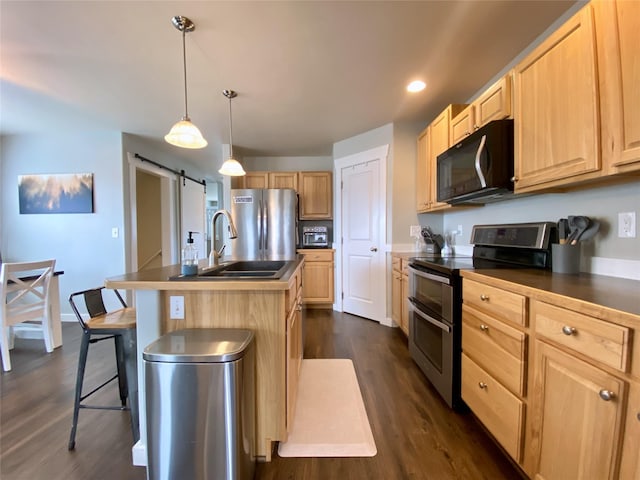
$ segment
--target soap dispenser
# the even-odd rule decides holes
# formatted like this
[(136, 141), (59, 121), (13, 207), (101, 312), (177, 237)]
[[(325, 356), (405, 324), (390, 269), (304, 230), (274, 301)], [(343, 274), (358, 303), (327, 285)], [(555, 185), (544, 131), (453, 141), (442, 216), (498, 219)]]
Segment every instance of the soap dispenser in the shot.
[(193, 234), (197, 234), (198, 232), (189, 231), (186, 246), (182, 250), (182, 255), (181, 274), (185, 276), (189, 276), (196, 275), (198, 271), (198, 251), (194, 244)]

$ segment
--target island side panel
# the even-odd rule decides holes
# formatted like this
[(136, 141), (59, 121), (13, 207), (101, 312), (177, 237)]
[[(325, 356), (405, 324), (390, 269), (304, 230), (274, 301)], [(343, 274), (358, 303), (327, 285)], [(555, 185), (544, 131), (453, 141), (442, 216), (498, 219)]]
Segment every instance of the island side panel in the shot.
[[(285, 291), (162, 291), (164, 308), (161, 329), (161, 334), (185, 328), (245, 328), (254, 331), (256, 346), (256, 454), (267, 462), (271, 460), (272, 441), (286, 441), (286, 328)], [(169, 319), (169, 297), (173, 295), (184, 296), (185, 316), (183, 320)]]
[(145, 347), (161, 336), (161, 320), (163, 316), (161, 292), (154, 290), (135, 290), (137, 351), (139, 425), (140, 439), (134, 446), (132, 450), (133, 464), (137, 466), (147, 466), (146, 441), (147, 437), (146, 420), (146, 396), (144, 363), (142, 355)]

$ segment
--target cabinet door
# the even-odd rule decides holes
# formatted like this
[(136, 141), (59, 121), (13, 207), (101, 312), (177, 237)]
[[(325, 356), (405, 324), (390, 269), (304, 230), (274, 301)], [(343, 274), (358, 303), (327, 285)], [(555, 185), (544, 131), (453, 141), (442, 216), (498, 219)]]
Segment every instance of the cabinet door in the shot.
[(255, 189), (259, 189), (268, 188), (268, 172), (247, 172), (245, 176), (239, 177), (235, 177), (240, 179), (240, 186), (235, 188)]
[(624, 381), (543, 342), (536, 341), (534, 384), (532, 396), (532, 445), (534, 452), (534, 471), (538, 480), (595, 479), (614, 479), (621, 446), (620, 439), (624, 408), (621, 402), (626, 396)]
[(298, 176), (297, 172), (269, 172), (268, 177), (268, 188), (281, 189), (293, 189), (297, 191), (298, 181)]
[(402, 329), (402, 274), (398, 271), (393, 270), (392, 275), (392, 321)]
[(611, 173), (627, 172), (640, 169), (640, 103), (640, 44), (638, 37), (640, 30), (640, 1), (603, 1), (594, 3), (596, 18), (601, 103), (603, 160), (612, 169)]
[(490, 87), (473, 102), (474, 112), (474, 121), (473, 130), (477, 130), (491, 121), (507, 118), (511, 116), (512, 93), (511, 92), (511, 76), (510, 74), (503, 77)]
[(581, 179), (576, 176), (601, 171), (599, 136), (599, 111), (598, 107), (595, 47), (592, 7), (587, 5), (549, 37), (514, 68), (515, 170), (515, 191), (531, 191), (553, 186), (570, 184)]
[(640, 457), (639, 453), (640, 437), (640, 383), (632, 383), (630, 387), (626, 420), (625, 432), (620, 473), (619, 479), (640, 480)]
[(302, 317), (300, 301), (300, 297), (297, 297), (296, 305), (291, 311), (287, 320), (287, 354), (286, 367), (287, 385), (286, 389), (287, 401), (286, 413), (287, 423), (287, 431), (290, 432), (292, 427), (295, 410), (295, 406), (297, 395), (300, 369), (302, 361), (303, 342), (302, 335)]
[(408, 335), (409, 325), (409, 317), (408, 294), (408, 275), (403, 274), (401, 277), (401, 320), (400, 325), (405, 334)]
[(334, 281), (333, 262), (323, 262), (305, 261), (303, 281), (304, 289), (304, 303), (334, 303)]
[(426, 212), (429, 205), (429, 178), (428, 149), (428, 144), (429, 126), (418, 136), (417, 142), (416, 171), (416, 208), (419, 213)]
[(451, 120), (450, 131), (450, 135), (451, 145), (454, 145), (473, 132), (475, 121), (475, 108), (473, 105), (469, 105), (459, 114), (455, 118)]
[(332, 218), (332, 176), (331, 172), (299, 172), (299, 177), (298, 184), (300, 196), (299, 205), (301, 219), (328, 219)]

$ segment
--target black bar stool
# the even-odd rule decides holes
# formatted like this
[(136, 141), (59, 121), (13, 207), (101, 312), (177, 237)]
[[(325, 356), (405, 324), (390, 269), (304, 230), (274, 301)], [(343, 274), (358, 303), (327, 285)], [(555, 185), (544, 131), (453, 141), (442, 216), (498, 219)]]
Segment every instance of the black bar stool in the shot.
[[(73, 418), (68, 447), (72, 451), (75, 447), (75, 439), (80, 408), (90, 409), (113, 410), (130, 410), (131, 424), (134, 442), (139, 441), (138, 404), (138, 394), (136, 336), (136, 314), (134, 308), (129, 308), (117, 290), (112, 290), (123, 308), (109, 312), (105, 309), (103, 296), (104, 286), (71, 294), (68, 300), (83, 330), (83, 334), (80, 348), (75, 393)], [(86, 394), (82, 393), (83, 384), (89, 345), (95, 343), (110, 339), (114, 339), (117, 370), (116, 374)], [(85, 405), (83, 401), (116, 379), (118, 380), (121, 406), (105, 406)], [(85, 306), (90, 318), (87, 322), (83, 319), (76, 304), (76, 297), (84, 297)], [(127, 397), (130, 401), (127, 408)]]

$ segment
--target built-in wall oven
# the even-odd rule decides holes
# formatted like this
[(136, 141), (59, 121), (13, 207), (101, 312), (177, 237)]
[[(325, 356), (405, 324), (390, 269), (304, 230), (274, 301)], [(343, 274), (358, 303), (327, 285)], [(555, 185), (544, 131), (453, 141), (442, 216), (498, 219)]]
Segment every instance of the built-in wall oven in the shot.
[(463, 405), (460, 394), (461, 376), (460, 368), (462, 347), (462, 281), (459, 270), (490, 268), (550, 268), (550, 244), (557, 234), (552, 223), (541, 222), (537, 223), (497, 225), (480, 225), (473, 228), (470, 242), (474, 244), (473, 257), (444, 257), (435, 255), (410, 258), (409, 264), (409, 348), (412, 358), (450, 407), (456, 409)]

